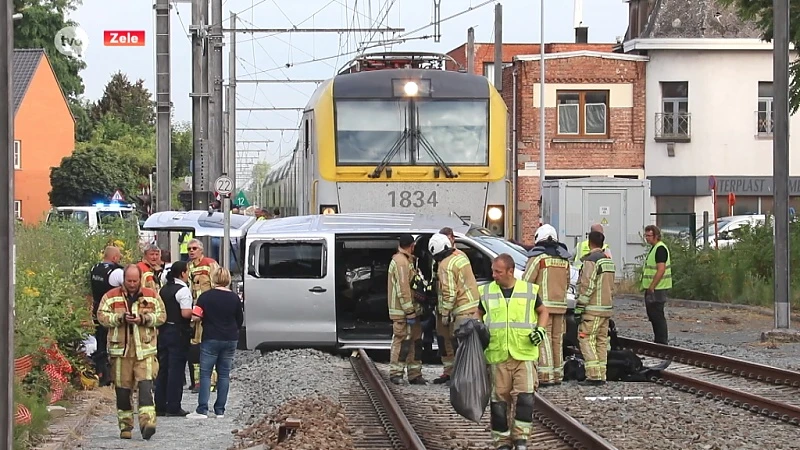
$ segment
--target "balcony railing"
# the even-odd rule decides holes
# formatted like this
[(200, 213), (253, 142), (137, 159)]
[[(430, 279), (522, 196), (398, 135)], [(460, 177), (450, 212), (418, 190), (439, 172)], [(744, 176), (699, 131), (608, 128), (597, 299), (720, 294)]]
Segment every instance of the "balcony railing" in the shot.
[(774, 130), (774, 116), (772, 111), (762, 110), (755, 111), (757, 131), (757, 136), (762, 137), (772, 137)]
[(655, 139), (659, 141), (680, 141), (685, 142), (690, 140), (691, 136), (691, 113), (656, 113), (655, 118)]

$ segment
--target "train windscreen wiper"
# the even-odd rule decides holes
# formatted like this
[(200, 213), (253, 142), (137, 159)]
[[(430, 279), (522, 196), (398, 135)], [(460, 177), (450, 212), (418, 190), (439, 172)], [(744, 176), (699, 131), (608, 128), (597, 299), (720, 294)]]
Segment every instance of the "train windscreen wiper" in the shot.
[(454, 178), (458, 177), (439, 155), (432, 146), (427, 139), (420, 130), (416, 130), (415, 133), (420, 145), (428, 154), (440, 168), (444, 171), (446, 178)]
[[(408, 138), (409, 133), (407, 127), (401, 134), (392, 147), (386, 155), (372, 173), (367, 176), (373, 178), (379, 178), (384, 169), (386, 168), (397, 153), (404, 144)], [(386, 176), (390, 176), (388, 172)]]

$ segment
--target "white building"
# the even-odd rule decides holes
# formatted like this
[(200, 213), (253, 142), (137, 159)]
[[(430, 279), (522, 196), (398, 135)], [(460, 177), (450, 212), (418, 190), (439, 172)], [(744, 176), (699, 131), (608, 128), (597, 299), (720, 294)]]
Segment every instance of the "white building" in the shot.
[[(728, 193), (736, 194), (733, 214), (771, 213), (773, 203), (772, 190), (772, 128), (773, 68), (772, 45), (761, 41), (758, 29), (752, 24), (742, 22), (732, 11), (718, 6), (714, 0), (630, 0), (630, 26), (621, 50), (626, 53), (647, 55), (649, 59), (646, 70), (646, 126), (645, 171), (652, 184), (653, 208), (658, 214), (656, 222), (666, 228), (686, 228), (689, 224), (687, 215), (661, 215), (697, 213), (697, 223), (702, 224), (704, 210), (714, 219), (714, 208), (710, 177), (716, 180), (716, 209), (719, 216), (729, 215)], [(790, 145), (791, 158), (790, 175), (800, 175), (800, 144), (795, 140)], [(790, 204), (800, 212), (800, 176), (791, 176)], [(790, 118), (790, 127), (797, 127), (798, 115)]]

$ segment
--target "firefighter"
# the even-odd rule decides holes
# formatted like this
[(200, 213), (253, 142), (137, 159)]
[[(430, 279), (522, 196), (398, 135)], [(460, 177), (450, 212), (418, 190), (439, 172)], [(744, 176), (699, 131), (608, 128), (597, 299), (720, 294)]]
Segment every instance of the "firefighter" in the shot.
[(582, 316), (578, 331), (578, 336), (581, 352), (585, 363), (586, 379), (586, 384), (595, 385), (604, 384), (606, 379), (606, 367), (608, 351), (608, 340), (609, 320), (612, 314), (612, 297), (615, 278), (615, 266), (613, 260), (603, 251), (604, 235), (597, 231), (591, 231), (589, 237), (590, 252), (584, 259), (577, 288), (578, 296), (574, 314)]
[(155, 379), (158, 371), (157, 348), (157, 328), (166, 321), (165, 307), (157, 292), (142, 285), (142, 273), (137, 265), (127, 265), (124, 270), (124, 285), (113, 289), (104, 295), (98, 309), (97, 317), (100, 324), (109, 329), (108, 344), (108, 352), (110, 356), (116, 397), (116, 406), (121, 439), (131, 439), (134, 422), (133, 416), (132, 395), (134, 389), (138, 390), (138, 423), (143, 439), (148, 440), (156, 433), (156, 414), (153, 395)]
[[(576, 245), (573, 265), (578, 269), (580, 269), (583, 263), (582, 260), (585, 256), (589, 254), (590, 250), (588, 239), (583, 241)], [(602, 233), (604, 233), (603, 225), (599, 224), (593, 224), (590, 228), (590, 232), (595, 231)], [(606, 253), (609, 258), (613, 258), (608, 244), (604, 244), (602, 248)]]
[(538, 368), (538, 379), (541, 386), (547, 386), (561, 383), (563, 378), (563, 338), (566, 326), (565, 315), (567, 308), (567, 302), (566, 297), (570, 281), (570, 271), (569, 252), (565, 244), (559, 242), (555, 228), (548, 224), (539, 227), (535, 234), (535, 246), (529, 253), (529, 258), (522, 280), (539, 285), (541, 298), (549, 314), (549, 322), (541, 324), (546, 328), (548, 338), (540, 346), (540, 356)]
[[(213, 259), (204, 255), (204, 247), (201, 241), (197, 239), (193, 239), (187, 244), (187, 249), (189, 253), (189, 264), (188, 264), (190, 287), (193, 298), (193, 304), (196, 304), (198, 297), (204, 292), (208, 291), (213, 287), (211, 279), (211, 274), (219, 268), (218, 263)], [(191, 346), (189, 354), (190, 376), (190, 386), (192, 393), (199, 393), (199, 368), (200, 343), (202, 335), (202, 322), (194, 322), (195, 331), (191, 342)], [(216, 371), (212, 371), (212, 392), (215, 388), (216, 380)]]
[(107, 246), (104, 251), (103, 261), (95, 265), (90, 272), (90, 280), (93, 299), (92, 316), (95, 327), (96, 350), (92, 355), (92, 359), (95, 365), (95, 371), (98, 376), (100, 386), (107, 386), (111, 384), (111, 377), (107, 349), (107, 342), (108, 330), (98, 322), (97, 312), (104, 295), (113, 288), (122, 286), (124, 282), (123, 266), (119, 264), (122, 256), (120, 249), (114, 246)]
[(430, 238), (428, 245), (429, 250), (437, 265), (437, 290), (438, 294), (437, 313), (438, 318), (437, 329), (440, 353), (444, 369), (442, 375), (433, 382), (436, 384), (449, 383), (457, 343), (454, 333), (463, 322), (471, 318), (476, 317), (479, 300), (478, 287), (470, 262), (466, 255), (461, 252), (457, 253), (448, 237), (443, 234), (437, 233)]
[[(534, 393), (536, 389), (537, 371), (540, 344), (547, 339), (546, 330), (541, 324), (549, 322), (548, 311), (542, 302), (537, 285), (521, 280), (517, 280), (514, 275), (515, 265), (513, 258), (507, 254), (500, 254), (492, 263), (493, 282), (479, 288), (480, 298), (479, 315), (488, 328), (490, 335), (489, 343), (484, 352), (490, 370), (492, 387), (490, 406), (490, 427), (495, 448), (499, 450), (526, 450), (533, 419)], [(509, 416), (513, 400), (512, 393), (516, 394), (515, 414), (512, 422)]]
[[(440, 315), (435, 315), (432, 325), (433, 329), (429, 329), (423, 328), (423, 336), (429, 333), (435, 335), (437, 340), (438, 350), (440, 357), (449, 357), (451, 360), (456, 352), (448, 335), (449, 326), (443, 324)], [(438, 232), (448, 238), (454, 255), (465, 255), (462, 251), (456, 248), (454, 232), (451, 227), (444, 227)], [(435, 258), (431, 262), (432, 267), (431, 274), (431, 285), (436, 287), (437, 269), (437, 264)], [(449, 372), (445, 371), (436, 379), (432, 381), (436, 384), (446, 383), (449, 379)]]
[(414, 253), (415, 240), (411, 234), (400, 235), (398, 250), (392, 258), (388, 271), (388, 301), (389, 315), (393, 324), (393, 336), (390, 357), (390, 382), (401, 385), (406, 368), (408, 373), (408, 380), (410, 384), (426, 384), (421, 372), (422, 364), (422, 335), (421, 324), (417, 314), (418, 306), (415, 302), (411, 286), (416, 274), (416, 267)]
[(142, 274), (142, 286), (156, 291), (160, 290), (161, 284), (160, 277), (156, 276), (157, 273), (160, 274), (162, 261), (161, 260), (161, 250), (154, 242), (146, 246), (143, 253), (144, 253), (142, 260), (137, 264)]

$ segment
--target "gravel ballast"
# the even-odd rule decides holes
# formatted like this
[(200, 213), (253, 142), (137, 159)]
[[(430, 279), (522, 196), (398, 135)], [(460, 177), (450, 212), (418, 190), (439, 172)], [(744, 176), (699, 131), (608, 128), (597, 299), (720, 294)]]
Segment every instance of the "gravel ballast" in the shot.
[[(302, 398), (327, 399), (335, 403), (339, 401), (337, 394), (348, 383), (348, 379), (342, 376), (343, 370), (352, 370), (347, 360), (314, 350), (301, 349), (271, 352), (263, 356), (258, 351), (236, 351), (230, 389), (225, 418), (217, 420), (211, 413), (206, 420), (192, 420), (184, 418), (157, 417), (157, 432), (149, 442), (144, 443), (136, 427), (131, 441), (119, 439), (115, 407), (112, 399), (105, 402), (103, 409), (76, 447), (83, 449), (130, 449), (145, 446), (168, 450), (183, 450), (191, 448), (225, 449), (235, 445), (234, 433), (244, 429), (275, 411), (278, 406), (291, 400)], [(185, 390), (182, 405), (185, 410), (192, 411), (197, 407), (197, 395)], [(210, 405), (214, 402), (216, 394), (211, 392)]]
[(650, 383), (609, 383), (601, 387), (582, 386), (573, 381), (559, 386), (541, 389), (540, 394), (608, 440), (621, 450), (667, 450), (690, 449), (719, 450), (777, 450), (800, 449), (798, 439), (799, 427), (751, 413), (743, 409)]
[[(693, 308), (676, 306), (668, 303), (665, 309), (668, 322), (670, 345), (736, 358), (787, 369), (800, 370), (800, 343), (786, 343), (760, 342), (761, 333), (773, 327), (773, 317), (748, 310), (728, 309), (723, 306), (708, 308)], [(620, 336), (652, 341), (653, 337), (651, 325), (647, 318), (643, 302), (638, 299), (619, 297), (614, 300), (614, 319)], [(795, 321), (793, 327), (797, 328)]]

